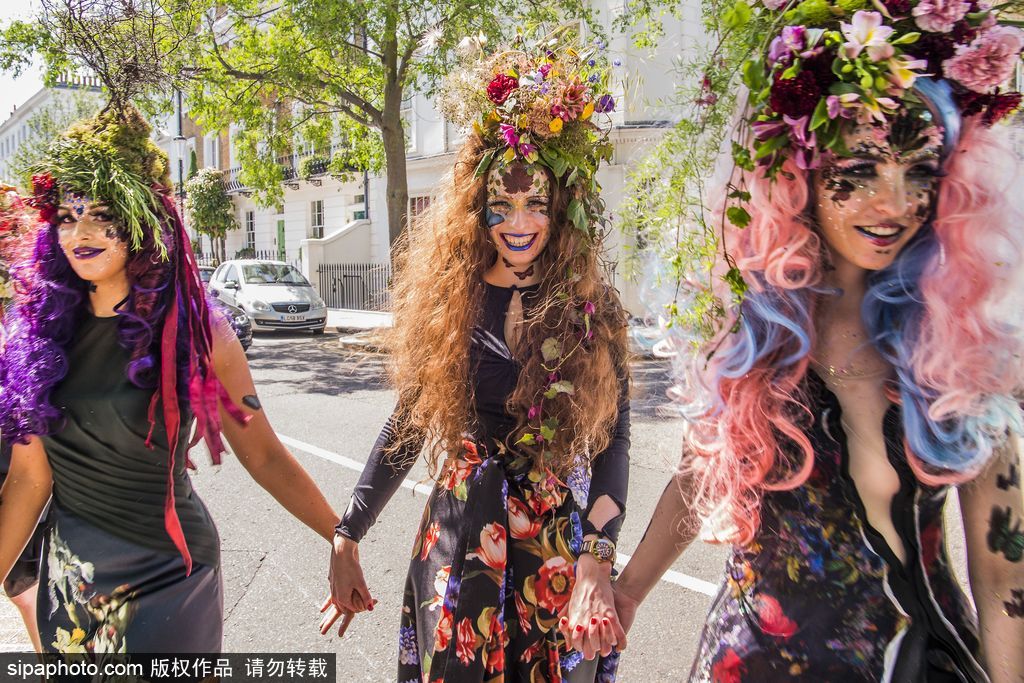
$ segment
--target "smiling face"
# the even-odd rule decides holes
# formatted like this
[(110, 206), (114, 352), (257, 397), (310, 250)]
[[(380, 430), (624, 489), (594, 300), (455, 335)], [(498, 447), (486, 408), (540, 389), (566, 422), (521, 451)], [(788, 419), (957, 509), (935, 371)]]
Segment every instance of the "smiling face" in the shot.
[(941, 137), (939, 129), (907, 114), (886, 125), (860, 124), (843, 137), (852, 157), (835, 157), (812, 176), (815, 199), (813, 209), (819, 230), (835, 259), (843, 259), (858, 267), (868, 270), (880, 270), (891, 264), (901, 250), (932, 215), (941, 173), (940, 163)]
[(77, 193), (64, 193), (58, 212), (58, 237), (61, 248), (76, 274), (84, 280), (95, 283), (121, 276), (124, 271), (128, 256), (128, 247), (106, 206)]
[(548, 241), (550, 229), (549, 208), (551, 196), (551, 185), (547, 172), (540, 166), (516, 162), (509, 165), (495, 164), (489, 172), (487, 182), (487, 200), (485, 212), (490, 235), (500, 257), (510, 267), (525, 267), (534, 262), (543, 251)]

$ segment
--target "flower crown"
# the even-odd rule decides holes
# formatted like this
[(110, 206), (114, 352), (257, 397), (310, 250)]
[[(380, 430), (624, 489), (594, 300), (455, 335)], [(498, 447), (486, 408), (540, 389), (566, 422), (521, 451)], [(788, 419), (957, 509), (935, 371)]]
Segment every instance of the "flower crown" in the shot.
[[(846, 153), (841, 137), (849, 122), (884, 122), (901, 110), (929, 110), (935, 123), (948, 127), (944, 114), (980, 115), (985, 126), (993, 124), (1021, 105), (1021, 93), (1000, 90), (1013, 74), (1024, 48), (1024, 33), (1014, 26), (999, 24), (996, 10), (981, 0), (837, 0), (835, 7), (826, 0), (763, 0), (766, 11), (779, 13), (779, 21), (788, 25), (742, 66), (743, 78), (750, 91), (751, 117), (747, 120), (754, 139), (753, 149), (734, 145), (734, 160), (743, 168), (766, 164), (771, 175), (788, 156), (800, 167), (808, 170), (819, 165), (821, 152)], [(937, 112), (932, 96), (956, 103)], [(955, 142), (955, 131), (946, 130), (947, 154)]]
[(520, 160), (543, 165), (575, 192), (568, 208), (568, 217), (576, 227), (592, 236), (594, 223), (605, 223), (596, 175), (600, 162), (610, 160), (613, 150), (606, 127), (599, 126), (596, 119), (615, 111), (615, 99), (609, 91), (610, 69), (606, 59), (602, 57), (603, 41), (581, 48), (569, 27), (564, 27), (532, 43), (520, 35), (512, 46), (489, 56), (471, 55), (462, 68), (451, 75), (442, 86), (439, 99), (440, 109), (447, 119), (464, 129), (471, 128), (493, 146), (485, 152), (477, 168), (477, 176), (485, 174), (496, 159), (504, 163)]

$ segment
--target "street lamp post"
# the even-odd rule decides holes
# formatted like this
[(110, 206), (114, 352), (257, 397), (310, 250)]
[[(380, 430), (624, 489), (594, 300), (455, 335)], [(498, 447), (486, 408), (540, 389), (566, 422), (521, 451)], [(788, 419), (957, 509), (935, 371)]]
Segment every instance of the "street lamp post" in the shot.
[[(179, 214), (184, 218), (184, 201), (185, 197), (184, 178), (184, 156), (187, 150), (186, 139), (183, 134), (183, 117), (182, 94), (180, 89), (176, 89), (177, 129), (177, 134), (173, 141), (178, 167), (178, 186), (177, 190)], [(201, 253), (201, 244), (197, 233), (197, 244)]]

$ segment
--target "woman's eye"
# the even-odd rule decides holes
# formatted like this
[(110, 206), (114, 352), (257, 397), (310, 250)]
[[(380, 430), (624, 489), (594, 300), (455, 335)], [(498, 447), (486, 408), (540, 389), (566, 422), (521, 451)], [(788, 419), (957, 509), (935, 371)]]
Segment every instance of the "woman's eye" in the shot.
[(98, 222), (110, 222), (114, 219), (110, 214), (103, 212), (97, 212), (92, 214), (92, 218)]
[(58, 224), (67, 224), (76, 222), (73, 217), (69, 212), (64, 214), (58, 215)]
[(498, 213), (505, 213), (510, 210), (511, 206), (508, 202), (492, 202), (488, 204), (488, 208), (493, 212)]
[(548, 202), (541, 200), (532, 200), (526, 205), (533, 210), (546, 210), (548, 206)]
[(840, 174), (849, 177), (868, 178), (877, 176), (875, 166), (873, 163), (864, 163), (842, 168), (840, 170)]
[(937, 166), (929, 165), (914, 166), (910, 171), (909, 175), (920, 178), (928, 178), (928, 179), (937, 177), (941, 175), (939, 168)]

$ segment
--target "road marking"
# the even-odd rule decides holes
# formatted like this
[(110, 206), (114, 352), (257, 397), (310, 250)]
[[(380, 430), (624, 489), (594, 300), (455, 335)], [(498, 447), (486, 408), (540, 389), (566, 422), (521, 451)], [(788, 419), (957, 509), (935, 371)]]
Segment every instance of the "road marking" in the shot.
[[(316, 456), (360, 473), (364, 468), (366, 464), (356, 460), (282, 434), (277, 434), (281, 442), (290, 447)], [(669, 569), (660, 580), (713, 597), (717, 594), (719, 587), (714, 584), (686, 574)], [(432, 484), (418, 483), (405, 479), (400, 486), (422, 495), (429, 495), (433, 488)], [(631, 555), (619, 551), (617, 555), (617, 565), (623, 565), (631, 559)]]

